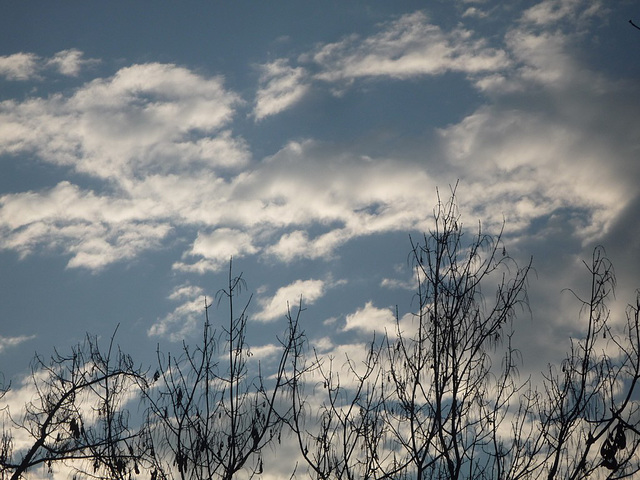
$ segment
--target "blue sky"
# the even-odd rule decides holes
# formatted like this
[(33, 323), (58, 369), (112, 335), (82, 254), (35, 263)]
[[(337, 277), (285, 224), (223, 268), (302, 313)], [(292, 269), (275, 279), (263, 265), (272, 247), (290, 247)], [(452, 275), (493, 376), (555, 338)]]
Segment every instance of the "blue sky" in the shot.
[(594, 245), (603, 243), (617, 270), (619, 289), (613, 314), (620, 314), (640, 283), (640, 163), (640, 65), (637, 60), (640, 32), (627, 23), (640, 14), (632, 1), (543, 0), (539, 2), (458, 1), (422, 2), (11, 2), (0, 17), (0, 322), (0, 370), (18, 386), (35, 351), (47, 357), (54, 347), (64, 351), (89, 332), (107, 338), (120, 323), (117, 341), (142, 364), (150, 364), (157, 344), (177, 350), (181, 340), (196, 341), (203, 319), (202, 300), (224, 286), (230, 255), (253, 293), (250, 339), (266, 355), (283, 327), (287, 303), (305, 297), (304, 327), (311, 341), (329, 352), (364, 342), (375, 328), (387, 322), (397, 304), (401, 315), (411, 311), (410, 237), (428, 229), (438, 187), (444, 197), (459, 180), (457, 193), (464, 222), (472, 230), (480, 219), (486, 231), (496, 232), (505, 221), (505, 242), (510, 253), (523, 264), (533, 255), (534, 274), (530, 280), (531, 314), (523, 313), (517, 327), (525, 362), (533, 370), (555, 361), (579, 326), (576, 303), (561, 289), (586, 287), (583, 259), (589, 259)]

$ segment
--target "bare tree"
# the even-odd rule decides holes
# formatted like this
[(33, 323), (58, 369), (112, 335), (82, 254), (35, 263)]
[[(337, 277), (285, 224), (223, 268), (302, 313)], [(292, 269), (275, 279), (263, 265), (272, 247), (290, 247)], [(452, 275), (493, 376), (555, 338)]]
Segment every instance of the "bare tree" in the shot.
[[(322, 358), (315, 352), (311, 360), (306, 360), (306, 352), (303, 341), (297, 344), (298, 350), (291, 358), (290, 380), (292, 409), (288, 424), (292, 431), (302, 457), (312, 478), (323, 479), (364, 479), (377, 478), (380, 462), (389, 465), (388, 458), (380, 459), (384, 449), (382, 443), (387, 427), (382, 421), (385, 405), (381, 363), (382, 344), (374, 340), (370, 344), (364, 361), (360, 363), (347, 356), (342, 363), (333, 358)], [(320, 404), (317, 400), (319, 389), (323, 398)], [(296, 317), (298, 323), (301, 310), (299, 307)], [(309, 395), (306, 388), (313, 388), (313, 394)]]
[[(247, 288), (241, 274), (235, 277), (230, 263), (227, 287), (217, 293), (218, 306), (227, 307), (217, 331), (210, 319), (211, 307), (205, 297), (202, 339), (194, 348), (183, 342), (179, 356), (157, 350), (157, 369), (150, 378), (110, 341), (105, 355), (92, 336), (65, 356), (56, 352), (48, 363), (36, 355), (32, 369), (34, 399), (27, 403), (23, 417), (7, 411), (11, 423), (0, 439), (0, 478), (18, 479), (39, 465), (50, 468), (59, 463), (89, 478), (129, 479), (144, 471), (153, 480), (254, 478), (263, 473), (265, 448), (277, 448), (284, 434), (298, 446), (298, 457), (292, 459), (293, 478), (302, 463), (305, 476), (318, 479), (497, 479), (501, 480), (631, 478), (640, 472), (636, 451), (640, 445), (640, 403), (636, 395), (640, 372), (640, 291), (624, 314), (612, 314), (608, 306), (615, 289), (615, 274), (602, 246), (595, 249), (590, 263), (585, 263), (591, 284), (586, 296), (569, 289), (580, 305), (579, 319), (584, 329), (568, 340), (568, 351), (563, 361), (549, 365), (538, 385), (517, 374), (522, 358), (512, 343), (516, 314), (528, 311), (526, 286), (531, 262), (521, 267), (508, 255), (500, 232), (494, 236), (484, 233), (480, 223), (470, 236), (463, 227), (454, 191), (447, 202), (439, 200), (433, 212), (433, 228), (418, 241), (411, 241), (410, 261), (416, 279), (415, 311), (401, 317), (396, 310), (394, 326), (342, 358), (324, 356), (309, 347), (299, 325), (304, 303), (286, 315), (288, 321), (273, 368), (264, 373), (247, 342), (249, 298), (238, 310), (238, 296)], [(132, 429), (126, 404), (140, 395), (146, 409), (141, 428)], [(29, 438), (28, 447), (14, 449), (15, 439)], [(0, 389), (1, 399), (8, 387)]]
[(551, 366), (546, 374), (538, 427), (544, 439), (544, 472), (548, 479), (581, 479), (593, 477), (595, 470), (609, 478), (625, 478), (635, 475), (640, 469), (635, 452), (640, 442), (640, 406), (634, 396), (640, 373), (640, 326), (639, 322), (640, 294), (634, 304), (628, 306), (625, 321), (611, 319), (607, 304), (614, 292), (615, 278), (613, 267), (602, 247), (596, 247), (590, 264), (585, 263), (591, 278), (591, 289), (586, 299), (572, 291), (580, 303), (586, 322), (586, 331), (583, 338), (570, 339), (570, 351), (559, 367)]
[[(293, 392), (294, 412), (292, 424), (304, 458), (315, 478), (456, 478), (502, 477), (504, 472), (504, 442), (495, 435), (512, 404), (518, 404), (517, 397), (523, 386), (514, 382), (515, 352), (510, 343), (510, 325), (518, 307), (526, 304), (526, 278), (530, 265), (520, 269), (501, 246), (501, 238), (484, 234), (480, 227), (467, 246), (463, 244), (464, 233), (453, 194), (448, 203), (438, 202), (434, 214), (434, 228), (420, 243), (413, 243), (411, 257), (416, 271), (418, 308), (412, 321), (402, 320), (396, 314), (396, 328), (379, 342), (374, 339), (362, 366), (347, 358), (346, 368), (335, 370), (335, 362), (316, 358), (314, 363), (326, 394), (318, 418), (305, 422), (305, 398), (299, 385)], [(494, 298), (482, 295), (481, 285), (495, 280), (498, 286)], [(505, 345), (501, 366), (495, 367), (492, 362), (501, 358), (493, 354), (500, 345)], [(519, 408), (529, 411), (531, 404), (522, 404)], [(304, 366), (293, 373), (299, 374), (307, 366), (294, 356)]]
[[(448, 202), (437, 202), (432, 230), (412, 246), (411, 257), (417, 280), (417, 310), (411, 319), (396, 317), (396, 330), (371, 343), (365, 359), (358, 363), (349, 355), (341, 362), (315, 353), (309, 358), (301, 345), (291, 360), (293, 414), (289, 422), (311, 477), (320, 479), (391, 478), (441, 479), (541, 479), (630, 478), (640, 470), (636, 452), (640, 442), (640, 405), (635, 394), (640, 372), (640, 294), (626, 312), (626, 320), (611, 319), (607, 305), (616, 284), (613, 268), (601, 247), (595, 248), (591, 264), (585, 264), (591, 279), (591, 290), (585, 299), (574, 293), (581, 304), (581, 318), (586, 318), (583, 332), (575, 339), (569, 339), (569, 353), (559, 365), (550, 365), (541, 385), (532, 385), (530, 379), (519, 380), (518, 367), (522, 360), (512, 343), (514, 319), (519, 310), (528, 310), (526, 288), (531, 262), (520, 268), (506, 251), (500, 232), (496, 237), (482, 233), (481, 225), (467, 242), (456, 205), (454, 190)], [(497, 286), (492, 296), (485, 294), (490, 284)]]
[[(145, 375), (138, 369), (134, 368), (131, 358), (115, 348), (112, 336), (106, 354), (101, 353), (96, 337), (87, 336), (85, 341), (71, 350), (71, 354), (65, 356), (56, 351), (48, 363), (38, 356), (33, 361), (31, 378), (36, 397), (25, 405), (25, 413), (18, 419), (15, 412), (8, 412), (11, 427), (3, 432), (2, 452), (0, 466), (3, 478), (19, 479), (35, 467), (43, 465), (52, 470), (56, 464), (64, 464), (71, 469), (88, 475), (118, 479), (127, 478), (136, 467), (139, 456), (134, 450), (137, 446), (138, 432), (129, 428), (126, 404), (132, 397), (131, 386), (135, 387)], [(28, 447), (15, 450), (12, 445), (17, 436), (30, 443)]]
[(160, 478), (229, 479), (241, 471), (252, 477), (263, 472), (262, 450), (268, 445), (280, 439), (282, 419), (287, 417), (287, 411), (277, 411), (278, 405), (286, 405), (279, 400), (287, 380), (284, 374), (289, 356), (294, 352), (298, 334), (296, 325), (291, 325), (281, 341), (281, 353), (276, 369), (266, 379), (259, 364), (251, 363), (252, 354), (246, 339), (249, 299), (238, 313), (235, 300), (246, 286), (241, 274), (234, 278), (230, 262), (228, 286), (218, 293), (219, 302), (225, 300), (228, 308), (228, 323), (218, 335), (211, 325), (209, 315), (210, 305), (205, 302), (205, 322), (201, 344), (192, 349), (184, 342), (180, 356), (164, 355), (158, 351), (158, 369), (154, 376), (155, 383), (145, 393), (148, 404), (149, 445), (151, 445), (149, 459), (152, 479)]
[[(403, 325), (398, 320), (395, 338), (388, 337), (386, 374), (389, 391), (385, 396), (385, 422), (407, 473), (416, 478), (503, 478), (506, 472), (504, 443), (496, 436), (512, 404), (518, 404), (518, 395), (527, 384), (519, 385), (514, 380), (517, 355), (510, 342), (512, 321), (518, 308), (526, 306), (526, 280), (530, 264), (520, 269), (507, 254), (500, 235), (493, 237), (484, 233), (479, 225), (476, 234), (465, 244), (465, 234), (457, 208), (454, 191), (448, 203), (438, 202), (434, 212), (434, 227), (419, 244), (412, 242), (412, 258), (416, 273), (418, 309), (411, 324)], [(483, 295), (483, 286), (493, 281), (497, 287), (493, 296)], [(528, 412), (530, 405), (525, 404), (518, 407)]]

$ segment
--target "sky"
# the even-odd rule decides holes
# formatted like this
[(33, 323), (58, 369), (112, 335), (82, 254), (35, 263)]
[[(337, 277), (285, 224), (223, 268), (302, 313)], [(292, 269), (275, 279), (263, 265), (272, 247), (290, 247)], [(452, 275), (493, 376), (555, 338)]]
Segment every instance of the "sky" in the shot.
[[(526, 368), (533, 371), (557, 360), (580, 330), (579, 306), (565, 288), (585, 292), (589, 279), (584, 265), (596, 245), (604, 246), (616, 269), (619, 290), (611, 312), (616, 320), (640, 284), (640, 62), (640, 32), (627, 22), (640, 22), (640, 10), (633, 1), (561, 0), (494, 2), (490, 0), (419, 1), (227, 2), (12, 2), (2, 6), (0, 46), (0, 371), (18, 389), (34, 355), (68, 350), (88, 333), (107, 340), (117, 329), (116, 342), (141, 365), (153, 365), (156, 348), (178, 351), (182, 342), (195, 343), (201, 334), (204, 301), (225, 286), (231, 256), (235, 273), (243, 273), (248, 290), (238, 301), (249, 301), (249, 342), (267, 360), (285, 326), (286, 307), (304, 297), (303, 327), (311, 344), (329, 355), (363, 343), (392, 319), (396, 306), (402, 316), (415, 308), (411, 266), (408, 262), (412, 239), (429, 229), (438, 191), (445, 200), (455, 186), (463, 223), (472, 235), (480, 221), (485, 232), (497, 233), (504, 224), (503, 240), (509, 253), (523, 266), (533, 257), (533, 271), (528, 282), (531, 312), (523, 311), (514, 325)], [(224, 311), (212, 310), (213, 325), (223, 325)]]

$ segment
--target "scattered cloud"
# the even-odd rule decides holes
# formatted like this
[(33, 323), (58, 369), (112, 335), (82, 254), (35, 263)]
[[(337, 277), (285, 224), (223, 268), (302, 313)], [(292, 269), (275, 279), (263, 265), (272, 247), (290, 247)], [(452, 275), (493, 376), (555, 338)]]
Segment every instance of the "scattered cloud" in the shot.
[[(0, 412), (0, 421), (5, 425), (11, 425), (11, 418), (22, 418), (25, 412), (25, 406), (35, 399), (38, 392), (31, 376), (22, 376), (6, 393), (2, 398), (3, 408)], [(15, 451), (28, 448), (33, 444), (33, 440), (27, 429), (13, 429), (12, 434), (12, 445)], [(37, 378), (44, 378), (40, 374)]]
[[(203, 272), (221, 269), (230, 256), (265, 254), (286, 262), (301, 258), (329, 258), (338, 247), (355, 238), (384, 232), (428, 227), (426, 217), (433, 203), (433, 192), (442, 177), (462, 179), (473, 209), (492, 204), (489, 224), (501, 225), (503, 212), (510, 211), (509, 228), (522, 229), (533, 219), (567, 207), (586, 209), (592, 217), (584, 225), (584, 236), (602, 230), (624, 204), (630, 189), (596, 188), (602, 185), (627, 184), (633, 167), (633, 151), (617, 151), (637, 134), (634, 123), (628, 121), (634, 105), (616, 100), (624, 94), (634, 98), (633, 86), (623, 93), (619, 85), (577, 63), (570, 54), (570, 46), (561, 33), (535, 33), (519, 25), (507, 34), (505, 45), (516, 62), (510, 70), (473, 78), (495, 102), (486, 104), (456, 123), (439, 129), (443, 164), (431, 175), (428, 167), (391, 159), (366, 157), (311, 140), (291, 141), (270, 157), (251, 163), (248, 143), (229, 128), (231, 119), (242, 103), (238, 95), (225, 89), (221, 77), (206, 78), (171, 64), (142, 64), (121, 69), (112, 77), (94, 79), (70, 94), (0, 103), (0, 152), (10, 155), (33, 152), (40, 160), (87, 175), (104, 182), (100, 194), (65, 180), (46, 190), (6, 194), (0, 198), (1, 247), (27, 255), (41, 247), (59, 249), (70, 256), (69, 266), (96, 270), (162, 245), (169, 233), (180, 227), (195, 227), (199, 234), (175, 266), (176, 270)], [(394, 23), (369, 44), (376, 45), (388, 36), (403, 45), (426, 28), (426, 17), (422, 14), (402, 19), (403, 29)], [(600, 161), (603, 157), (625, 159), (621, 175)], [(527, 104), (514, 109), (520, 91), (527, 91)], [(554, 104), (554, 110), (531, 108), (536, 97), (539, 104)], [(275, 61), (273, 71), (290, 71), (288, 65)], [(610, 134), (614, 128), (622, 142), (612, 142)], [(529, 86), (539, 85), (533, 95)]]
[(228, 228), (221, 228), (209, 233), (200, 232), (194, 242), (191, 251), (186, 255), (190, 256), (201, 257), (201, 259), (192, 264), (181, 262), (174, 264), (174, 268), (184, 271), (193, 271), (201, 273), (208, 271), (217, 271), (226, 266), (232, 257), (239, 258), (251, 254), (256, 253), (257, 249), (253, 244), (252, 238), (248, 233)]
[(225, 132), (218, 136), (233, 114), (240, 97), (224, 89), (221, 78), (204, 78), (176, 65), (153, 63), (122, 68), (111, 78), (99, 78), (85, 84), (68, 97), (59, 94), (44, 98), (29, 98), (22, 102), (8, 101), (0, 103), (0, 118), (5, 126), (0, 133), (0, 153), (34, 153), (43, 161), (72, 169), (78, 172), (114, 182), (124, 189), (133, 179), (156, 173), (173, 173), (182, 172), (194, 164), (209, 167), (227, 164), (229, 152), (238, 164), (244, 164), (247, 158), (246, 145)]
[(2, 248), (15, 250), (22, 256), (30, 254), (35, 248), (61, 249), (71, 257), (68, 266), (97, 270), (113, 262), (133, 257), (143, 250), (157, 245), (171, 229), (169, 224), (150, 222), (134, 201), (97, 195), (89, 191), (84, 191), (67, 181), (63, 181), (48, 191), (8, 194), (0, 197), (0, 230), (2, 237), (0, 244)]
[(81, 70), (85, 66), (90, 66), (99, 63), (99, 60), (93, 59), (83, 59), (84, 53), (77, 49), (69, 49), (58, 52), (50, 59), (46, 63), (46, 65), (55, 68), (60, 74), (68, 76), (78, 76)]
[(0, 75), (4, 76), (7, 80), (17, 80), (22, 81), (30, 79), (34, 77), (38, 70), (38, 56), (32, 53), (24, 53), (22, 52), (6, 56), (0, 56)]
[(364, 306), (355, 312), (346, 316), (344, 331), (355, 330), (368, 333), (374, 332), (383, 333), (388, 332), (393, 332), (395, 327), (395, 318), (393, 312), (388, 308), (376, 308), (370, 300)]
[(573, 25), (580, 25), (592, 17), (597, 16), (602, 16), (607, 12), (603, 2), (590, 0), (544, 0), (532, 6), (525, 10), (522, 16), (522, 21), (531, 23), (540, 26), (548, 26), (569, 18)]
[(394, 21), (384, 25), (379, 33), (365, 39), (355, 36), (348, 37), (339, 42), (328, 44), (320, 48), (313, 56), (313, 61), (323, 69), (316, 77), (326, 81), (350, 80), (362, 77), (374, 77), (383, 76), (400, 79), (425, 75), (437, 75), (450, 71), (460, 72), (469, 74), (503, 69), (510, 63), (505, 51), (490, 47), (485, 40), (476, 37), (472, 31), (458, 27), (448, 32), (444, 31), (438, 26), (429, 22), (428, 16), (421, 12), (405, 15)]
[[(603, 3), (578, 0), (545, 0), (526, 10), (519, 19), (489, 39), (461, 24), (451, 28), (438, 26), (423, 12), (410, 13), (380, 24), (372, 35), (351, 35), (334, 42), (321, 44), (296, 58), (280, 58), (260, 66), (261, 75), (251, 104), (226, 85), (223, 76), (204, 76), (188, 68), (166, 63), (135, 64), (81, 84), (74, 90), (0, 102), (0, 154), (8, 161), (38, 161), (54, 166), (64, 179), (45, 187), (0, 195), (0, 247), (23, 256), (50, 249), (68, 256), (68, 267), (94, 271), (164, 246), (178, 234), (186, 247), (173, 266), (177, 273), (219, 272), (232, 257), (263, 256), (285, 263), (303, 259), (332, 259), (340, 247), (355, 239), (393, 231), (428, 230), (435, 188), (461, 178), (460, 197), (465, 218), (481, 218), (488, 230), (500, 228), (505, 220), (508, 235), (526, 232), (535, 223), (542, 237), (556, 235), (564, 221), (567, 234), (586, 244), (606, 235), (637, 190), (634, 181), (640, 174), (636, 163), (638, 86), (611, 79), (586, 65), (575, 52), (581, 26), (607, 12)], [(413, 159), (364, 155), (355, 143), (332, 144), (309, 138), (286, 139), (281, 147), (265, 158), (252, 159), (252, 147), (235, 122), (243, 108), (258, 122), (293, 107), (314, 88), (345, 89), (360, 79), (414, 80), (446, 73), (459, 74), (479, 96), (479, 105), (451, 123), (433, 128), (436, 134)], [(45, 59), (29, 52), (0, 57), (0, 75), (12, 80), (35, 79), (48, 68), (72, 77), (97, 60), (88, 60), (80, 50), (70, 48)], [(254, 318), (267, 322), (285, 314), (287, 302), (294, 303), (303, 295), (308, 305), (324, 295), (327, 285), (321, 280), (300, 280), (259, 301), (261, 311)], [(192, 300), (156, 322), (148, 335), (182, 335), (201, 314), (200, 300)], [(368, 330), (364, 314), (382, 326), (388, 312), (368, 304), (347, 318), (346, 330)], [(463, 17), (482, 22), (482, 2), (464, 2)], [(380, 285), (387, 288), (408, 288), (403, 282), (387, 278)]]
[[(290, 66), (290, 59), (281, 58), (262, 66), (262, 73), (253, 116), (258, 120), (285, 110), (296, 103), (317, 84), (328, 84), (333, 92), (342, 93), (349, 84), (360, 78), (381, 78), (406, 79), (424, 76), (442, 75), (447, 72), (457, 72), (470, 75), (500, 71), (509, 66), (511, 62), (505, 50), (493, 47), (470, 30), (459, 27), (446, 31), (431, 22), (424, 12), (419, 11), (379, 25), (378, 33), (365, 37), (350, 35), (337, 42), (320, 45), (316, 50), (300, 55), (297, 60), (301, 66), (296, 67)], [(474, 7), (470, 7), (465, 15), (483, 17), (482, 12)]]
[(194, 331), (198, 323), (202, 321), (204, 312), (203, 290), (199, 287), (191, 285), (182, 285), (175, 288), (168, 298), (173, 301), (181, 301), (183, 302), (172, 311), (165, 316), (157, 320), (147, 331), (147, 335), (151, 337), (154, 336), (165, 337), (172, 341), (179, 341), (183, 339)]
[(416, 282), (413, 280), (403, 280), (395, 278), (385, 278), (381, 281), (380, 286), (391, 289), (397, 289), (413, 291), (416, 287)]
[(282, 348), (283, 347), (273, 344), (264, 345), (255, 347), (251, 347), (249, 351), (253, 360), (260, 361), (266, 359), (275, 355), (281, 352)]
[(502, 214), (507, 215), (507, 228), (516, 230), (528, 227), (533, 221), (560, 211), (579, 211), (583, 219), (574, 224), (574, 231), (584, 242), (593, 241), (604, 234), (635, 192), (634, 182), (629, 180), (640, 174), (633, 159), (636, 154), (627, 148), (640, 133), (637, 123), (631, 120), (638, 107), (637, 102), (622, 100), (637, 98), (637, 86), (621, 84), (590, 69), (576, 60), (567, 36), (558, 31), (533, 33), (527, 28), (517, 27), (506, 35), (507, 44), (518, 64), (506, 77), (486, 79), (492, 102), (485, 104), (455, 124), (439, 129), (444, 155), (465, 186), (462, 190), (472, 198), (473, 209), (491, 222), (500, 225)]
[(462, 16), (463, 18), (467, 17), (484, 18), (488, 16), (487, 12), (475, 7), (469, 7), (463, 12)]
[(287, 314), (288, 307), (297, 305), (301, 298), (305, 305), (311, 305), (325, 294), (326, 286), (325, 282), (321, 280), (311, 279), (307, 280), (298, 280), (288, 285), (279, 288), (272, 297), (261, 298), (257, 301), (261, 309), (253, 316), (256, 320), (264, 322), (272, 321)]
[(8, 337), (0, 336), (0, 354), (4, 352), (5, 350), (19, 345), (27, 341), (34, 339), (35, 335), (25, 336)]
[(260, 79), (260, 87), (257, 91), (254, 112), (255, 120), (260, 120), (268, 116), (276, 114), (288, 108), (298, 102), (305, 94), (310, 86), (306, 83), (307, 73), (302, 67), (290, 67), (285, 59), (279, 59), (274, 62), (267, 64), (261, 66), (262, 72)]
[(182, 218), (185, 203), (198, 200), (198, 183), (210, 182), (206, 189), (210, 194), (216, 183), (215, 169), (223, 173), (246, 166), (249, 158), (248, 148), (243, 139), (233, 137), (224, 127), (230, 120), (239, 98), (224, 89), (221, 78), (204, 78), (175, 65), (147, 64), (123, 68), (110, 78), (94, 80), (83, 85), (70, 96), (58, 94), (45, 98), (29, 98), (21, 102), (7, 101), (0, 103), (0, 154), (33, 153), (42, 161), (104, 181), (105, 193), (98, 193), (65, 180), (48, 190), (10, 194), (0, 197), (0, 228), (3, 248), (17, 249), (24, 256), (37, 247), (60, 248), (72, 257), (68, 266), (95, 270), (115, 261), (129, 258), (148, 248), (156, 247), (171, 229), (176, 219)]
[(54, 69), (58, 73), (65, 76), (78, 76), (83, 67), (99, 64), (99, 60), (95, 59), (85, 59), (83, 51), (74, 48), (56, 52), (50, 59), (43, 58), (33, 53), (28, 53), (22, 52), (6, 56), (0, 56), (0, 76), (4, 76), (8, 80), (20, 81), (35, 80), (43, 80), (42, 74), (48, 69)]

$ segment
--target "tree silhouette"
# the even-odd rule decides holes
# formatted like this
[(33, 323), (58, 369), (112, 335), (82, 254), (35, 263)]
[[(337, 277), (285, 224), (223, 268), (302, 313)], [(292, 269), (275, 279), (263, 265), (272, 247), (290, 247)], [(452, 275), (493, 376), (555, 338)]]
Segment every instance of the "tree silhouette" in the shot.
[[(276, 371), (270, 373), (267, 381), (259, 366), (256, 370), (249, 364), (252, 353), (246, 341), (248, 300), (240, 312), (236, 313), (236, 298), (246, 286), (241, 274), (234, 278), (230, 262), (228, 286), (217, 294), (219, 301), (227, 300), (228, 322), (219, 336), (212, 327), (209, 318), (210, 305), (205, 303), (205, 321), (201, 344), (192, 349), (185, 343), (180, 356), (165, 355), (158, 351), (158, 369), (154, 375), (155, 385), (143, 390), (148, 407), (148, 444), (152, 446), (148, 458), (152, 478), (230, 479), (242, 470), (251, 478), (263, 472), (262, 449), (281, 438), (282, 419), (287, 417), (287, 406), (279, 400), (287, 381), (284, 370), (298, 340), (297, 325), (292, 324), (281, 341), (281, 353)], [(276, 409), (284, 404), (284, 412)]]
[[(501, 445), (496, 433), (505, 419), (504, 414), (524, 386), (514, 382), (514, 352), (509, 341), (511, 322), (519, 306), (526, 306), (525, 283), (530, 264), (520, 269), (502, 248), (500, 235), (494, 238), (483, 233), (480, 227), (468, 245), (463, 245), (464, 233), (453, 194), (449, 202), (438, 202), (433, 215), (433, 228), (420, 243), (413, 243), (411, 256), (417, 279), (417, 312), (409, 322), (396, 317), (395, 331), (372, 341), (365, 361), (359, 366), (349, 358), (341, 376), (331, 362), (326, 369), (323, 360), (316, 357), (314, 362), (320, 374), (326, 395), (318, 417), (303, 425), (304, 402), (300, 387), (294, 390), (294, 428), (306, 462), (317, 478), (475, 478), (502, 474)], [(488, 298), (482, 294), (481, 285), (493, 280), (497, 281), (496, 297)], [(492, 363), (496, 349), (506, 343), (502, 366), (496, 369)]]
[[(595, 248), (591, 264), (585, 264), (593, 283), (586, 299), (577, 296), (587, 324), (581, 338), (569, 339), (567, 357), (558, 365), (550, 365), (540, 386), (518, 378), (519, 352), (512, 344), (515, 315), (528, 309), (526, 286), (531, 263), (519, 268), (502, 243), (502, 235), (492, 236), (483, 233), (480, 225), (468, 241), (456, 206), (455, 189), (447, 202), (438, 201), (433, 215), (433, 229), (418, 242), (412, 242), (411, 259), (415, 270), (417, 309), (411, 318), (396, 316), (395, 330), (373, 339), (363, 360), (326, 358), (302, 350), (292, 357), (291, 373), (302, 381), (292, 383), (293, 416), (289, 422), (310, 476), (317, 479), (396, 478), (433, 479), (546, 479), (623, 478), (637, 474), (639, 465), (635, 452), (639, 444), (640, 404), (634, 398), (640, 369), (639, 297), (627, 310), (625, 322), (611, 320), (607, 304), (615, 285), (614, 271), (602, 247)], [(488, 284), (496, 288), (489, 296)]]
[(541, 451), (544, 460), (543, 469), (548, 479), (558, 478), (577, 479), (590, 477), (594, 471), (602, 467), (610, 471), (610, 478), (630, 477), (639, 471), (640, 465), (634, 454), (640, 442), (640, 436), (626, 434), (638, 432), (640, 405), (632, 399), (640, 374), (640, 327), (639, 318), (640, 296), (627, 308), (625, 321), (611, 319), (607, 302), (614, 292), (615, 278), (613, 267), (601, 246), (594, 250), (591, 264), (585, 264), (591, 277), (591, 288), (586, 300), (572, 291), (580, 303), (582, 312), (586, 318), (586, 332), (583, 338), (570, 340), (570, 351), (560, 366), (550, 366), (545, 376), (544, 393), (540, 405), (538, 427), (544, 442), (544, 447)]
[[(501, 233), (486, 235), (480, 223), (470, 234), (461, 221), (454, 188), (448, 201), (438, 200), (433, 212), (432, 228), (418, 240), (411, 240), (410, 263), (416, 281), (414, 312), (400, 317), (397, 308), (394, 321), (357, 351), (353, 349), (343, 357), (325, 356), (310, 348), (300, 326), (304, 300), (286, 315), (288, 322), (274, 367), (266, 371), (253, 357), (247, 341), (249, 299), (238, 308), (238, 296), (247, 288), (242, 276), (234, 276), (230, 262), (227, 286), (217, 293), (218, 306), (226, 307), (217, 330), (210, 319), (211, 307), (205, 297), (203, 337), (195, 348), (184, 342), (178, 356), (157, 350), (157, 368), (146, 371), (134, 367), (132, 359), (114, 347), (114, 336), (104, 354), (90, 335), (67, 356), (57, 353), (47, 362), (36, 355), (31, 377), (35, 395), (21, 416), (4, 408), (10, 422), (0, 439), (0, 477), (24, 478), (37, 466), (63, 466), (87, 478), (213, 479), (258, 478), (265, 470), (265, 449), (285, 448), (292, 474), (318, 479), (545, 479), (630, 478), (639, 473), (640, 415), (637, 386), (640, 375), (640, 292), (623, 314), (609, 311), (617, 279), (603, 247), (597, 247), (585, 267), (591, 281), (587, 294), (567, 289), (576, 298), (582, 330), (567, 340), (567, 353), (561, 362), (549, 364), (539, 381), (518, 376), (523, 361), (514, 339), (517, 315), (528, 314), (527, 282), (531, 261), (520, 267), (508, 253)], [(144, 407), (144, 420), (131, 427), (127, 407), (133, 400)], [(27, 447), (13, 448), (16, 438), (28, 438)], [(0, 389), (2, 399), (9, 386)]]
[[(19, 418), (15, 412), (8, 412), (12, 429), (3, 432), (0, 466), (2, 478), (19, 479), (36, 466), (45, 465), (51, 472), (57, 464), (64, 464), (70, 469), (91, 476), (119, 479), (128, 478), (131, 472), (137, 469), (137, 463), (140, 456), (137, 444), (138, 432), (130, 428), (126, 403), (132, 399), (130, 388), (144, 377), (143, 373), (134, 367), (131, 357), (114, 348), (114, 336), (110, 341), (106, 354), (101, 353), (96, 337), (87, 336), (83, 343), (73, 348), (68, 356), (55, 352), (48, 362), (36, 355), (33, 362), (31, 378), (36, 397), (27, 403), (23, 415)], [(28, 448), (13, 449), (13, 440), (17, 434), (27, 438)]]

